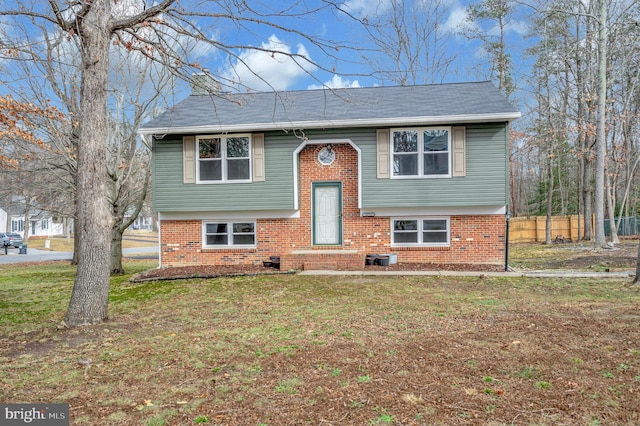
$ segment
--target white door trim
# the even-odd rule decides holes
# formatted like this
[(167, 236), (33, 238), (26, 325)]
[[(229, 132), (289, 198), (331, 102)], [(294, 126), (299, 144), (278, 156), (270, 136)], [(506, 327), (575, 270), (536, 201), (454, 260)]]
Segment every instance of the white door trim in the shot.
[(342, 245), (342, 186), (341, 182), (314, 182), (312, 185), (312, 199), (313, 245)]

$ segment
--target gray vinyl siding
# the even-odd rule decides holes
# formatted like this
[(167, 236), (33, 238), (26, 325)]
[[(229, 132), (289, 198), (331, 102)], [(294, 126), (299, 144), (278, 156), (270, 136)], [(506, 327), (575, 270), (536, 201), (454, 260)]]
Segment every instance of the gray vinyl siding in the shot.
[(292, 153), (300, 142), (295, 136), (278, 133), (265, 133), (265, 167), (266, 181), (250, 183), (200, 184), (183, 184), (182, 135), (172, 135), (160, 140), (154, 141), (153, 148), (153, 205), (155, 212), (209, 212), (265, 210), (293, 210), (293, 182)]
[(362, 203), (363, 209), (371, 208), (404, 207), (483, 206), (506, 206), (507, 188), (507, 127), (505, 123), (479, 124), (466, 125), (466, 176), (447, 178), (395, 179), (376, 179), (375, 131), (372, 129), (370, 146), (363, 150), (363, 198)]
[[(312, 144), (313, 140), (331, 139), (349, 139), (360, 148), (362, 157), (362, 209), (396, 207), (502, 206), (507, 204), (507, 125), (503, 123), (466, 125), (466, 177), (422, 179), (376, 179), (376, 128), (337, 129), (308, 131), (304, 134)], [(182, 184), (182, 135), (172, 135), (153, 143), (153, 205), (157, 212), (216, 212), (246, 210), (292, 210), (294, 206), (293, 181), (293, 152), (302, 141), (291, 132), (266, 132), (265, 137), (265, 182), (223, 184)]]

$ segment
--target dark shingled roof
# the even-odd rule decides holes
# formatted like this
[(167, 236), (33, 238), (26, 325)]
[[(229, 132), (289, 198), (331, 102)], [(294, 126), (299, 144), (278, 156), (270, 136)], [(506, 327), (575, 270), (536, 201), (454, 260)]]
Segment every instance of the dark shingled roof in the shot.
[(281, 129), (419, 125), (498, 121), (510, 121), (519, 118), (520, 114), (506, 99), (491, 82), (473, 82), (433, 85), (376, 87), (362, 88), (309, 90), (303, 91), (248, 93), (239, 94), (221, 93), (217, 95), (192, 95), (140, 127), (140, 133), (153, 134), (247, 131), (264, 131)]

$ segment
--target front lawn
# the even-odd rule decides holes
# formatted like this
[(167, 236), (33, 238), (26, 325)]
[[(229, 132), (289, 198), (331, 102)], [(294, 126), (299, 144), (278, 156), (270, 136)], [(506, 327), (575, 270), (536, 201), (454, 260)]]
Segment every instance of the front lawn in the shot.
[[(0, 402), (69, 402), (72, 424), (101, 425), (431, 425), (438, 424), (595, 425), (640, 424), (640, 295), (619, 279), (595, 280), (421, 277), (323, 277), (287, 275), (184, 280), (131, 284), (125, 276), (112, 279), (110, 310), (113, 319), (103, 325), (59, 330), (73, 284), (73, 268), (63, 264), (13, 267), (6, 264), (0, 272)], [(152, 263), (127, 263), (125, 268), (132, 273), (151, 267)]]

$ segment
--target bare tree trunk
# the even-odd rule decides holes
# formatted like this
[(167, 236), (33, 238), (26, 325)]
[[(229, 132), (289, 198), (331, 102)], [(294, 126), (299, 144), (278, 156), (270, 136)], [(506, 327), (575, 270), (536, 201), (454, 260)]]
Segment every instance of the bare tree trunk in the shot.
[(610, 226), (610, 239), (613, 244), (617, 244), (620, 242), (618, 237), (617, 230), (616, 220), (615, 220), (614, 196), (612, 193), (612, 187), (609, 176), (605, 178), (606, 186), (607, 209)]
[(634, 285), (638, 285), (640, 281), (640, 243), (639, 243), (637, 259), (636, 265), (636, 269), (635, 276), (633, 282)]
[[(578, 129), (578, 175), (578, 189), (577, 193), (578, 205), (578, 230), (577, 241), (581, 241), (584, 236), (582, 228), (581, 214), (585, 219), (584, 204), (585, 172), (584, 170), (586, 161), (585, 157), (586, 153), (585, 116), (584, 93), (584, 82), (580, 49), (575, 49), (576, 71), (576, 84), (578, 92), (578, 97), (577, 101), (578, 107), (577, 113)], [(576, 34), (580, 34), (580, 19), (576, 19)]]
[(128, 228), (139, 216), (145, 201), (148, 191), (151, 178), (151, 167), (146, 167), (144, 179), (140, 193), (140, 195), (133, 205), (135, 206), (134, 209), (126, 220), (124, 219), (127, 207), (120, 206), (116, 203), (112, 205), (112, 212), (113, 224), (112, 231), (110, 268), (111, 274), (125, 274), (122, 262), (122, 244), (123, 234)]
[(607, 30), (606, 26), (607, 22), (607, 6), (605, 0), (598, 0), (598, 84), (597, 116), (596, 119), (596, 130), (595, 201), (595, 245), (599, 247), (605, 246), (606, 242), (604, 230), (604, 202), (605, 172), (606, 138), (605, 126), (606, 118), (607, 82)]
[(125, 272), (122, 263), (122, 249), (123, 231), (120, 226), (115, 226), (112, 230), (111, 242), (110, 261), (110, 270), (111, 274), (124, 274)]
[(81, 86), (80, 142), (78, 148), (77, 196), (78, 248), (78, 264), (75, 282), (65, 319), (65, 323), (69, 326), (98, 323), (108, 319), (109, 269), (109, 257), (111, 220), (107, 198), (106, 173), (106, 153), (107, 83), (109, 68), (108, 56), (110, 40), (110, 32), (111, 0), (94, 0), (78, 25), (79, 35), (82, 39), (82, 56), (83, 76)]
[(551, 145), (548, 156), (548, 175), (547, 202), (546, 222), (545, 239), (545, 244), (550, 246), (551, 242), (551, 236), (553, 205), (554, 180), (553, 163), (553, 141), (550, 142)]
[[(595, 60), (590, 46), (594, 45), (593, 34), (597, 33), (593, 19), (587, 18), (585, 22), (586, 25), (585, 34), (588, 38), (586, 43), (588, 47), (584, 50), (585, 58), (584, 74), (583, 76), (580, 97), (585, 106), (584, 110), (583, 120), (580, 127), (584, 136), (584, 145), (583, 156), (585, 160), (584, 164), (583, 183), (584, 226), (584, 240), (593, 240), (593, 196), (594, 150), (595, 142), (590, 132), (590, 125), (595, 121), (593, 109), (593, 103), (592, 99), (595, 97), (592, 91), (593, 81), (593, 64)], [(587, 2), (587, 16), (593, 15), (593, 2)]]
[[(583, 187), (584, 231), (584, 240), (593, 240), (593, 232), (592, 221), (593, 217), (591, 184), (592, 168), (592, 163), (589, 158), (585, 158), (584, 167), (584, 174), (583, 178), (584, 182)], [(589, 157), (589, 151), (584, 155)]]
[(12, 227), (11, 229), (12, 222), (11, 218), (12, 206), (12, 199), (10, 195), (7, 198), (6, 213), (7, 211), (6, 222), (6, 232), (12, 232)]
[(27, 244), (28, 242), (29, 237), (30, 233), (30, 213), (29, 215), (30, 208), (29, 203), (27, 203), (25, 198), (25, 209), (23, 219), (24, 224), (23, 229), (23, 243)]
[[(76, 265), (78, 264), (79, 242), (79, 230), (78, 226), (79, 222), (77, 218), (78, 217), (76, 217), (73, 224), (74, 244), (73, 254), (71, 262), (72, 265)], [(76, 207), (77, 205), (77, 200), (76, 202)], [(76, 210), (77, 212), (77, 207)]]
[(71, 231), (70, 224), (69, 225), (70, 218), (69, 217), (65, 217), (63, 220), (63, 233), (66, 239), (68, 245), (70, 242)]

